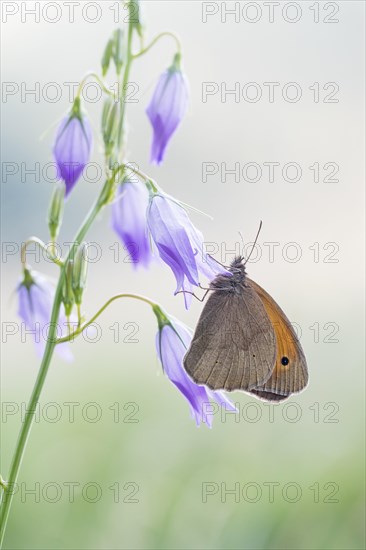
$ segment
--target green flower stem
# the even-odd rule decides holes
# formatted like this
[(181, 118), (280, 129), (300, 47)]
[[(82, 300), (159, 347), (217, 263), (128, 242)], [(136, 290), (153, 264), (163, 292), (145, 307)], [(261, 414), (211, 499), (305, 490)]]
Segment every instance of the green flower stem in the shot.
[(21, 464), (28, 438), (33, 422), (36, 409), (44, 384), (56, 344), (57, 325), (62, 299), (62, 293), (65, 274), (65, 267), (69, 259), (73, 257), (78, 244), (83, 241), (87, 233), (101, 210), (105, 204), (104, 197), (106, 193), (106, 188), (111, 185), (110, 180), (107, 180), (97, 200), (87, 216), (74, 240), (60, 274), (59, 280), (56, 289), (50, 323), (50, 328), (46, 346), (39, 372), (26, 412), (24, 422), (22, 426), (11, 466), (9, 478), (6, 483), (9, 490), (4, 492), (4, 497), (2, 502), (0, 520), (0, 547), (1, 547), (6, 527), (11, 504), (14, 493), (13, 488), (17, 481), (19, 469)]
[[(19, 470), (30, 431), (33, 421), (35, 412), (48, 370), (55, 346), (55, 342), (50, 339), (47, 344), (38, 375), (29, 403), (23, 425), (22, 425), (11, 467), (9, 479), (6, 484), (7, 489), (4, 493), (1, 510), (0, 523), (0, 545), (1, 547), (5, 531), (8, 517), (12, 500), (14, 493), (13, 489), (17, 481)], [(61, 286), (59, 284), (55, 297), (51, 320), (50, 332), (50, 336), (55, 337), (55, 329), (59, 313), (61, 302)], [(60, 275), (60, 280), (63, 278)]]
[(127, 169), (131, 169), (131, 171), (132, 171), (145, 182), (154, 182), (154, 180), (145, 173), (139, 169), (135, 168), (133, 165), (127, 165)]
[(127, 38), (126, 59), (122, 82), (122, 89), (120, 95), (120, 117), (118, 131), (118, 147), (121, 151), (121, 157), (124, 161), (125, 151), (125, 138), (124, 134), (126, 105), (126, 97), (130, 71), (133, 58), (132, 53), (133, 24), (129, 23), (128, 30)]
[[(4, 489), (0, 513), (0, 548), (1, 548), (4, 537), (12, 501), (20, 467), (22, 462), (27, 442), (34, 419), (36, 409), (47, 375), (57, 340), (57, 324), (61, 307), (66, 265), (69, 259), (73, 258), (76, 250), (79, 245), (85, 238), (91, 226), (100, 212), (110, 199), (114, 184), (113, 178), (109, 178), (105, 183), (94, 205), (82, 224), (75, 238), (65, 261), (61, 266), (61, 270), (55, 293), (51, 316), (49, 333), (44, 353), (37, 378), (32, 392), (13, 457), (10, 468), (10, 473), (7, 481), (0, 483)], [(128, 31), (128, 41), (129, 47), (128, 60), (124, 74), (124, 94), (121, 100), (123, 112), (120, 122), (119, 133), (123, 136), (125, 112), (124, 99), (126, 93), (129, 75), (129, 70), (131, 62), (131, 50), (133, 25), (129, 22)], [(32, 238), (28, 242), (35, 242), (43, 248), (42, 240)], [(26, 245), (22, 254), (22, 262), (25, 257)]]
[(106, 85), (98, 75), (98, 74), (94, 72), (90, 72), (85, 75), (85, 76), (80, 83), (78, 88), (77, 91), (76, 97), (78, 97), (81, 95), (82, 89), (86, 82), (89, 78), (94, 78), (100, 85), (105, 94), (112, 96), (110, 97), (114, 97), (114, 92), (109, 89), (108, 89)]
[(78, 325), (78, 329), (81, 325), (82, 319), (81, 307), (81, 304), (79, 303), (76, 304), (77, 309)]
[(176, 35), (174, 33), (170, 32), (163, 32), (159, 34), (150, 42), (150, 44), (137, 53), (132, 56), (135, 59), (143, 55), (149, 51), (161, 38), (167, 36), (172, 37), (175, 41), (177, 48), (179, 54), (181, 51), (181, 45), (180, 41)]
[(81, 327), (77, 329), (71, 334), (62, 338), (57, 339), (56, 344), (64, 343), (70, 341), (72, 341), (94, 322), (107, 308), (110, 304), (119, 299), (126, 298), (130, 298), (142, 301), (148, 304), (155, 310), (156, 308), (160, 309), (160, 306), (149, 299), (143, 296), (136, 294), (126, 293), (122, 293), (124, 294), (119, 294), (112, 297), (107, 301), (87, 323)]
[(145, 182), (148, 182), (155, 181), (145, 173), (139, 169), (135, 167), (135, 165), (131, 163), (132, 164), (124, 162), (116, 167), (113, 172), (113, 178), (118, 179), (119, 174), (120, 172), (124, 172), (130, 170), (135, 174), (142, 180)]
[(27, 247), (31, 244), (35, 244), (43, 250), (47, 252), (48, 258), (54, 263), (60, 267), (63, 267), (63, 263), (62, 259), (58, 259), (55, 254), (54, 249), (55, 251), (55, 244), (53, 241), (51, 244), (51, 254), (49, 249), (45, 243), (40, 239), (36, 237), (31, 237), (21, 246), (21, 262), (24, 270), (26, 266), (26, 253)]

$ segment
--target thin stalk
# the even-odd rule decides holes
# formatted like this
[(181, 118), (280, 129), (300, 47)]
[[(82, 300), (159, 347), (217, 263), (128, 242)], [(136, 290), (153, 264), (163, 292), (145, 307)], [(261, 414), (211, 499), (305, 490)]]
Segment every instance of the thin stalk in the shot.
[(20, 466), (23, 458), (24, 452), (34, 418), (36, 408), (48, 371), (55, 346), (56, 327), (61, 304), (62, 286), (60, 283), (64, 277), (62, 272), (56, 292), (52, 311), (49, 335), (39, 372), (29, 403), (19, 437), (11, 466), (9, 478), (6, 484), (8, 489), (5, 491), (1, 509), (0, 526), (0, 547), (1, 547), (6, 528), (8, 517)]
[(26, 266), (26, 251), (29, 244), (36, 244), (39, 248), (47, 253), (47, 257), (54, 263), (60, 267), (62, 267), (63, 263), (62, 259), (57, 258), (55, 252), (55, 243), (51, 241), (51, 252), (47, 245), (40, 239), (36, 237), (31, 237), (21, 246), (21, 262), (24, 269)]
[(108, 89), (106, 85), (98, 75), (98, 74), (94, 72), (89, 72), (91, 73), (87, 73), (80, 83), (78, 87), (76, 97), (79, 97), (82, 91), (82, 89), (84, 85), (89, 78), (94, 78), (100, 85), (102, 89), (106, 94), (111, 96), (114, 97), (114, 92), (109, 89)]
[(72, 333), (67, 336), (60, 338), (56, 341), (56, 344), (64, 343), (69, 341), (73, 341), (75, 337), (79, 335), (87, 328), (94, 323), (97, 318), (105, 311), (110, 304), (119, 299), (126, 298), (130, 298), (142, 301), (148, 304), (152, 307), (158, 307), (158, 305), (149, 299), (143, 296), (135, 294), (129, 293), (122, 293), (124, 294), (119, 294), (112, 297), (100, 308), (97, 312), (86, 324), (81, 327), (77, 329)]
[(118, 132), (118, 145), (122, 150), (121, 156), (123, 161), (125, 152), (124, 149), (124, 133), (126, 105), (126, 101), (127, 89), (132, 60), (133, 60), (132, 53), (133, 26), (130, 22), (128, 29), (127, 42), (126, 58), (126, 62), (122, 82), (122, 89), (120, 95), (120, 118)]
[(168, 32), (163, 32), (159, 34), (151, 41), (149, 45), (144, 48), (137, 53), (132, 56), (135, 59), (143, 55), (149, 51), (162, 37), (166, 37), (167, 36), (172, 37), (175, 41), (177, 48), (179, 54), (181, 51), (181, 45), (180, 41), (174, 33), (166, 31)]
[[(14, 492), (14, 488), (17, 482), (19, 471), (34, 418), (35, 412), (47, 375), (57, 340), (56, 336), (57, 326), (62, 300), (62, 295), (65, 271), (69, 259), (73, 258), (76, 249), (85, 237), (100, 211), (108, 202), (113, 184), (113, 180), (107, 179), (94, 205), (82, 224), (75, 238), (65, 261), (61, 266), (61, 270), (55, 293), (51, 316), (49, 333), (40, 368), (29, 403), (23, 425), (22, 425), (15, 451), (11, 464), (9, 477), (5, 484), (0, 514), (0, 547), (1, 549), (4, 537)], [(125, 110), (125, 100), (132, 57), (131, 50), (133, 26), (130, 21), (128, 28), (128, 47), (127, 62), (123, 79), (123, 87), (121, 101), (122, 114), (120, 119), (119, 134), (121, 142), (124, 131)], [(32, 240), (42, 247), (42, 241)], [(25, 246), (22, 257), (22, 262), (25, 254)]]
[(43, 357), (40, 368), (28, 406), (24, 422), (22, 426), (11, 465), (9, 478), (6, 483), (8, 489), (4, 492), (4, 496), (1, 508), (0, 523), (0, 548), (1, 548), (5, 532), (10, 509), (14, 493), (13, 489), (17, 481), (19, 471), (34, 418), (36, 408), (50, 365), (56, 343), (56, 337), (57, 325), (62, 299), (62, 292), (65, 273), (65, 267), (69, 259), (73, 257), (75, 250), (80, 242), (82, 242), (95, 219), (105, 203), (103, 199), (105, 195), (105, 188), (111, 183), (107, 180), (97, 200), (84, 221), (74, 240), (71, 248), (61, 271), (55, 295), (51, 316), (49, 333)]
[(81, 304), (77, 303), (76, 307), (77, 307), (78, 326), (78, 329), (81, 325), (82, 319), (81, 308)]

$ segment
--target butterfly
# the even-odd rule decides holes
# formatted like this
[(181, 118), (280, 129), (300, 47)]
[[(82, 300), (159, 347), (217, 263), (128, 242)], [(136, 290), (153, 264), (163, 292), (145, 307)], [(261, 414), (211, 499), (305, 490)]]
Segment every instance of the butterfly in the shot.
[(185, 370), (195, 383), (206, 386), (213, 390), (242, 390), (266, 401), (279, 402), (304, 389), (308, 382), (308, 371), (305, 356), (298, 338), (290, 322), (280, 307), (264, 289), (247, 276), (243, 257), (236, 257), (227, 270), (232, 274), (219, 274), (210, 284), (208, 290), (212, 291), (201, 314), (190, 346), (183, 360)]

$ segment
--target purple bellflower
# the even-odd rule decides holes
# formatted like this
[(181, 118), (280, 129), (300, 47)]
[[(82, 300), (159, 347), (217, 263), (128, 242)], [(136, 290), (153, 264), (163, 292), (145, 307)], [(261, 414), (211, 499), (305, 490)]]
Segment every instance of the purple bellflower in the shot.
[(203, 236), (194, 226), (190, 220), (185, 209), (173, 199), (165, 194), (156, 193), (151, 195), (147, 218), (148, 227), (161, 259), (171, 268), (176, 278), (177, 284), (176, 293), (181, 290), (185, 291), (184, 296), (187, 310), (192, 300), (191, 294), (193, 286), (199, 286), (201, 275), (212, 281), (218, 273), (232, 275), (210, 256), (204, 253), (204, 241)]
[(88, 119), (81, 114), (80, 98), (76, 98), (70, 114), (63, 119), (58, 129), (53, 149), (54, 157), (58, 167), (59, 173), (66, 185), (66, 196), (68, 195), (81, 175), (83, 170), (89, 161), (92, 144), (92, 132)]
[(149, 202), (148, 192), (145, 186), (140, 183), (136, 184), (126, 180), (118, 189), (118, 194), (116, 199), (112, 206), (112, 226), (126, 248), (129, 252), (131, 260), (136, 267), (139, 264), (147, 268), (152, 258), (152, 255), (147, 226), (146, 214)]
[(186, 113), (188, 105), (188, 85), (185, 77), (180, 68), (180, 54), (176, 54), (172, 66), (161, 75), (155, 90), (151, 101), (146, 111), (148, 117), (153, 128), (153, 140), (151, 150), (151, 162), (158, 164), (162, 163), (168, 142)]
[(172, 382), (189, 402), (192, 416), (195, 420), (198, 427), (202, 423), (206, 423), (208, 427), (212, 427), (212, 416), (218, 409), (218, 405), (225, 407), (226, 410), (237, 411), (236, 407), (225, 396), (221, 391), (212, 391), (205, 387), (195, 384), (190, 378), (186, 372), (183, 365), (183, 359), (189, 347), (192, 337), (191, 331), (182, 323), (171, 317), (169, 319), (159, 311), (155, 312), (158, 319), (159, 327), (159, 331), (156, 337), (156, 343), (157, 353), (162, 365), (164, 372)]
[[(18, 314), (24, 323), (27, 330), (32, 331), (32, 335), (35, 343), (37, 353), (41, 356), (43, 355), (47, 339), (55, 290), (54, 286), (40, 274), (33, 272), (31, 273), (26, 269), (24, 279), (17, 288), (18, 298)], [(61, 357), (67, 361), (72, 361), (73, 356), (67, 343), (57, 344), (56, 349), (59, 353)], [(66, 318), (63, 310), (61, 310), (57, 326), (57, 337), (65, 336), (67, 332)]]

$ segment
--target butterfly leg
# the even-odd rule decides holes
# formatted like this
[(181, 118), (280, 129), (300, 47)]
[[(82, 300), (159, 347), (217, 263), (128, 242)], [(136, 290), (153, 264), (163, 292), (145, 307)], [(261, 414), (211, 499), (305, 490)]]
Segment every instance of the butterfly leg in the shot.
[(208, 291), (206, 293), (210, 290), (213, 290), (208, 287), (203, 287), (199, 282), (199, 288), (203, 290), (204, 290)]
[(206, 296), (211, 289), (208, 288), (202, 298), (200, 298), (195, 294), (193, 292), (181, 290), (182, 291), (177, 291), (176, 294), (182, 293), (186, 293), (190, 294), (198, 300), (198, 301), (203, 302)]

